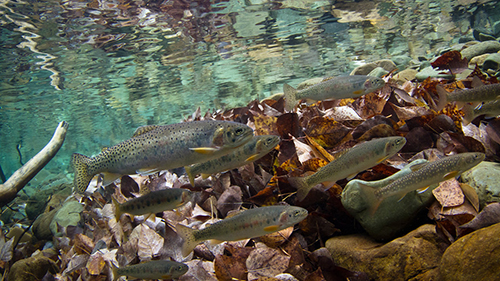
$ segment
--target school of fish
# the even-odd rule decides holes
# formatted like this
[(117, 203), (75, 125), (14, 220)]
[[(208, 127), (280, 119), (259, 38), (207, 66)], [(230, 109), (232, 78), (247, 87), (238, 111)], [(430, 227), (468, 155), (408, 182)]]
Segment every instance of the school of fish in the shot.
[[(126, 174), (149, 174), (164, 170), (184, 167), (192, 186), (197, 175), (204, 177), (236, 168), (252, 162), (266, 155), (280, 143), (278, 135), (254, 136), (251, 128), (243, 124), (227, 121), (206, 120), (187, 122), (163, 126), (156, 125), (139, 127), (131, 138), (104, 150), (96, 156), (89, 157), (76, 153), (72, 154), (71, 165), (74, 171), (74, 190), (83, 194), (94, 175), (103, 174), (105, 185)], [(232, 241), (257, 237), (282, 230), (300, 222), (308, 216), (308, 211), (300, 206), (277, 205), (249, 209), (227, 217), (201, 229), (194, 229), (179, 223), (174, 228), (182, 240), (182, 254), (187, 257), (197, 244), (207, 240)], [(399, 136), (393, 136), (366, 141), (340, 153), (340, 156), (312, 174), (300, 177), (289, 177), (288, 182), (297, 189), (297, 200), (303, 200), (314, 186), (351, 177), (378, 164), (398, 153), (406, 143), (406, 138)], [(484, 160), (485, 154), (473, 152), (449, 156), (433, 162), (411, 165), (411, 172), (379, 188), (361, 185), (366, 192), (371, 211), (373, 215), (384, 198), (395, 196), (402, 198), (410, 191), (423, 192), (431, 185), (459, 175)], [(313, 100), (355, 98), (378, 90), (386, 84), (382, 78), (360, 75), (332, 77), (305, 89), (297, 90), (287, 84), (283, 86), (286, 111), (292, 111), (300, 99)], [(450, 101), (463, 102), (464, 125), (480, 115), (495, 116), (500, 114), (500, 84), (483, 85), (474, 78), (473, 88), (449, 93), (439, 85), (436, 89), (439, 99), (436, 109), (441, 110)], [(191, 201), (194, 193), (187, 189), (169, 188), (157, 191), (153, 191), (120, 204), (112, 197), (117, 221), (123, 213), (135, 215), (152, 214), (178, 208)], [(188, 265), (173, 261), (158, 260), (138, 264), (112, 268), (114, 279), (120, 276), (147, 279), (167, 279), (178, 278), (188, 271)], [(478, 106), (467, 103), (489, 101)]]

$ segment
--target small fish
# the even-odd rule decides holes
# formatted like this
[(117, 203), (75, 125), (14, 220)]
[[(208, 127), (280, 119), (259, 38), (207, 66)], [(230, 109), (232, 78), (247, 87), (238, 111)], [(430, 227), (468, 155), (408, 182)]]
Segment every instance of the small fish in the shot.
[(463, 113), (464, 112), (463, 122), (466, 126), (468, 124), (478, 116), (483, 115), (487, 117), (495, 117), (499, 115), (500, 115), (500, 99), (497, 99), (497, 100), (485, 103), (483, 103), (479, 105), (475, 108), (474, 107), (466, 103), (462, 109)]
[(72, 154), (71, 165), (75, 173), (74, 184), (76, 191), (83, 193), (94, 175), (103, 173), (105, 186), (124, 174), (150, 174), (162, 170), (172, 169), (210, 160), (229, 153), (234, 149), (249, 141), (253, 135), (253, 129), (243, 124), (227, 121), (206, 120), (174, 124), (163, 126), (144, 126), (137, 129), (132, 138), (106, 149), (94, 157), (89, 157), (76, 153)]
[(173, 188), (169, 188), (163, 190), (153, 191), (139, 197), (127, 201), (127, 202), (120, 204), (112, 196), (112, 200), (115, 207), (115, 213), (117, 222), (123, 213), (127, 213), (133, 215), (153, 214), (177, 208), (187, 203), (192, 197), (192, 193), (189, 189)]
[(167, 260), (155, 260), (142, 263), (118, 268), (112, 265), (113, 276), (113, 280), (117, 280), (119, 276), (126, 276), (141, 279), (171, 279), (180, 277), (188, 271), (189, 267), (185, 264), (173, 261)]
[(257, 160), (270, 152), (280, 141), (280, 137), (272, 135), (263, 135), (259, 136), (254, 136), (250, 141), (234, 150), (230, 153), (219, 158), (210, 160), (206, 162), (194, 164), (190, 166), (184, 167), (189, 178), (191, 185), (194, 186), (194, 177), (201, 173), (203, 178), (206, 178), (212, 174), (225, 171), (236, 168)]
[(375, 91), (383, 87), (385, 83), (383, 79), (376, 77), (361, 75), (353, 75), (349, 76), (340, 76), (331, 78), (327, 80), (326, 79), (317, 84), (301, 90), (297, 90), (287, 84), (284, 84), (283, 91), (284, 91), (285, 107), (286, 111), (291, 111), (297, 103), (297, 100), (306, 99), (316, 100), (314, 101), (330, 99), (356, 98)]
[(437, 85), (436, 89), (439, 96), (439, 99), (436, 110), (439, 111), (443, 109), (447, 103), (451, 101), (455, 101), (459, 102), (459, 108), (461, 108), (465, 102), (479, 102), (495, 100), (500, 98), (500, 83), (494, 84), (484, 85), (480, 79), (476, 75), (471, 83), (473, 88), (469, 89), (457, 90), (451, 93), (445, 90), (441, 85)]
[(386, 198), (393, 196), (399, 196), (400, 200), (409, 192), (416, 190), (420, 193), (424, 192), (432, 185), (455, 177), (467, 170), (475, 166), (485, 159), (485, 153), (474, 152), (472, 153), (463, 153), (445, 157), (435, 161), (413, 166), (412, 172), (404, 176), (381, 188), (374, 188), (368, 185), (360, 184), (360, 186), (366, 196), (366, 200), (370, 205), (370, 211), (373, 215), (382, 201)]
[(176, 231), (183, 238), (182, 253), (185, 257), (191, 252), (198, 243), (207, 240), (230, 241), (234, 241), (256, 237), (279, 231), (294, 225), (307, 217), (308, 211), (300, 207), (279, 205), (280, 206), (269, 206), (256, 208), (247, 210), (210, 225), (203, 229), (195, 230), (181, 224), (177, 224)]
[(346, 177), (351, 178), (360, 172), (370, 168), (382, 162), (395, 154), (405, 145), (406, 141), (404, 137), (388, 137), (371, 140), (357, 145), (348, 150), (339, 157), (325, 166), (321, 168), (315, 173), (311, 175), (303, 177), (292, 177), (288, 178), (289, 183), (297, 189), (297, 199), (300, 201), (304, 199), (311, 189), (311, 188), (320, 183), (327, 182), (335, 182)]

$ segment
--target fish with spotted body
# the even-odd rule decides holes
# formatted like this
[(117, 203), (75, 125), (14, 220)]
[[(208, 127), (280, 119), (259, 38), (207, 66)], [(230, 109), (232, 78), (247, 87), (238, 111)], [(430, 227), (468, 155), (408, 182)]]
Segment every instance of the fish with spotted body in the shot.
[(206, 162), (194, 164), (190, 166), (185, 167), (186, 172), (192, 185), (194, 186), (194, 176), (201, 174), (203, 178), (206, 178), (212, 174), (225, 171), (239, 167), (257, 160), (269, 153), (273, 148), (277, 146), (280, 141), (280, 137), (272, 135), (263, 135), (259, 136), (254, 136), (250, 141), (234, 150), (228, 154), (215, 159), (210, 160)]
[(192, 193), (189, 189), (173, 188), (169, 188), (162, 190), (152, 191), (139, 197), (132, 199), (120, 204), (112, 196), (112, 200), (115, 207), (115, 214), (117, 222), (123, 213), (127, 213), (131, 215), (136, 215), (153, 214), (174, 209), (182, 206), (188, 202), (192, 197)]
[(302, 201), (315, 185), (326, 182), (334, 182), (347, 177), (353, 177), (358, 173), (374, 166), (397, 153), (406, 143), (406, 138), (397, 136), (375, 139), (359, 144), (343, 152), (341, 156), (321, 168), (314, 174), (303, 177), (292, 177), (288, 178), (289, 183), (293, 186), (297, 188), (297, 199)]
[(382, 201), (386, 198), (393, 196), (399, 196), (400, 200), (409, 192), (416, 190), (420, 193), (424, 192), (432, 185), (452, 178), (457, 176), (480, 163), (485, 157), (485, 153), (474, 152), (470, 153), (462, 153), (442, 158), (435, 161), (411, 166), (412, 172), (404, 176), (381, 188), (374, 188), (370, 186), (361, 184), (361, 188), (366, 197), (366, 200), (369, 204), (371, 213), (374, 214)]
[(132, 138), (104, 150), (95, 157), (89, 157), (76, 153), (72, 154), (71, 165), (75, 173), (74, 182), (76, 191), (84, 192), (93, 176), (100, 173), (104, 175), (104, 186), (125, 174), (150, 174), (162, 170), (172, 169), (210, 160), (229, 153), (234, 149), (249, 141), (253, 135), (253, 131), (250, 127), (236, 122), (212, 120), (203, 120), (160, 126), (155, 125), (141, 127), (137, 129)]
[(187, 265), (182, 263), (168, 260), (155, 260), (137, 264), (131, 265), (123, 267), (112, 267), (113, 276), (113, 280), (117, 280), (121, 276), (125, 276), (142, 279), (170, 279), (177, 278), (185, 274), (189, 269)]
[(198, 243), (206, 240), (229, 241), (234, 241), (261, 236), (279, 231), (294, 225), (298, 223), (307, 217), (308, 211), (303, 208), (294, 206), (276, 205), (256, 208), (243, 211), (233, 216), (217, 222), (199, 230), (194, 230), (181, 224), (177, 224), (176, 231), (183, 240), (182, 253), (185, 257), (191, 252)]
[(308, 99), (316, 101), (320, 100), (331, 99), (356, 98), (375, 91), (381, 88), (385, 85), (385, 81), (382, 79), (377, 77), (362, 75), (352, 75), (348, 76), (339, 76), (323, 80), (322, 82), (301, 90), (297, 90), (289, 85), (284, 83), (283, 90), (284, 92), (285, 108), (288, 112), (297, 104), (297, 100)]

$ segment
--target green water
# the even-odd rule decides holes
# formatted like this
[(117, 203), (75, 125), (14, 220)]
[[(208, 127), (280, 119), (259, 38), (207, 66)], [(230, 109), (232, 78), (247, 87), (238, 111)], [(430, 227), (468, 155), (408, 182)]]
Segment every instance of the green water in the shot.
[(58, 154), (31, 184), (35, 186), (51, 173), (68, 174), (70, 154), (77, 152), (87, 155), (97, 154), (103, 147), (110, 146), (130, 137), (136, 127), (148, 124), (167, 124), (181, 121), (200, 107), (202, 112), (245, 106), (248, 102), (281, 92), (283, 83), (297, 84), (310, 78), (347, 74), (355, 67), (364, 63), (403, 55), (418, 61), (432, 58), (439, 49), (458, 43), (461, 38), (472, 38), (473, 17), (481, 10), (486, 14), (496, 1), (439, 1), (439, 5), (428, 1), (320, 1), (296, 0), (274, 1), (249, 0), (211, 1), (51, 1), (18, 1), (0, 0), (1, 70), (0, 79), (0, 164), (7, 178), (47, 143), (58, 123), (64, 119), (70, 125), (65, 143)]

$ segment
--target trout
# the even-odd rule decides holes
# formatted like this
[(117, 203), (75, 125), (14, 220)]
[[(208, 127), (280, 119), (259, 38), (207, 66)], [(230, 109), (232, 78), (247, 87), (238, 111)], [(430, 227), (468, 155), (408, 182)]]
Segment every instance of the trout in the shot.
[(125, 174), (150, 174), (162, 170), (172, 169), (210, 160), (229, 153), (236, 148), (249, 141), (253, 135), (253, 129), (243, 124), (227, 121), (205, 120), (180, 123), (163, 126), (146, 126), (138, 128), (132, 138), (104, 150), (95, 157), (89, 157), (76, 153), (72, 154), (71, 165), (75, 173), (74, 184), (76, 191), (83, 193), (86, 189), (93, 176), (100, 173), (104, 175), (104, 186)]
[(115, 207), (115, 212), (116, 220), (118, 221), (123, 213), (127, 213), (133, 215), (153, 214), (177, 208), (187, 203), (192, 197), (192, 193), (189, 189), (173, 188), (169, 188), (163, 190), (153, 191), (139, 197), (127, 201), (121, 204), (116, 201), (114, 197), (111, 198)]
[(350, 76), (340, 76), (331, 78), (301, 90), (297, 90), (287, 84), (284, 84), (283, 91), (284, 91), (285, 107), (286, 111), (291, 111), (297, 103), (297, 100), (308, 99), (316, 101), (320, 100), (331, 99), (356, 98), (375, 91), (383, 87), (385, 83), (383, 79), (377, 77), (362, 75), (352, 75)]
[(262, 236), (267, 234), (276, 232), (292, 226), (306, 218), (308, 214), (307, 210), (300, 207), (280, 205), (274, 206), (262, 207), (246, 210), (240, 213), (217, 222), (199, 230), (195, 230), (177, 223), (176, 230), (179, 236), (183, 239), (182, 252), (183, 256), (187, 256), (194, 248), (200, 242), (211, 239), (219, 241), (234, 241)]
[(118, 268), (113, 266), (112, 268), (113, 276), (113, 280), (117, 280), (119, 276), (127, 276), (140, 279), (171, 279), (180, 277), (188, 271), (189, 267), (185, 264), (173, 261), (167, 260), (155, 260), (142, 263)]
[(484, 85), (476, 75), (473, 79), (472, 84), (473, 88), (469, 89), (457, 90), (451, 93), (447, 91), (440, 85), (436, 85), (436, 90), (439, 96), (439, 99), (436, 110), (438, 111), (442, 110), (449, 101), (456, 101), (460, 103), (458, 108), (461, 108), (465, 102), (477, 102), (490, 101), (495, 100), (500, 98), (500, 83), (494, 84)]
[(399, 196), (400, 200), (409, 192), (416, 190), (420, 193), (424, 192), (432, 185), (455, 177), (467, 170), (475, 166), (485, 159), (485, 153), (474, 152), (472, 153), (463, 153), (445, 157), (435, 161), (413, 166), (412, 172), (404, 176), (381, 188), (375, 188), (360, 183), (360, 187), (364, 192), (367, 201), (370, 205), (370, 211), (373, 215), (382, 201), (386, 198), (393, 196)]
[(288, 182), (297, 189), (297, 199), (300, 201), (304, 199), (311, 189), (311, 188), (320, 183), (327, 182), (335, 182), (346, 177), (350, 178), (355, 176), (358, 173), (374, 166), (395, 155), (406, 143), (406, 138), (397, 136), (375, 139), (359, 144), (349, 149), (336, 159), (318, 170), (317, 172), (311, 175), (303, 177), (289, 177)]
[(186, 172), (189, 178), (191, 185), (194, 186), (194, 177), (200, 173), (204, 179), (213, 174), (225, 171), (239, 167), (257, 160), (269, 153), (280, 141), (280, 137), (272, 135), (263, 135), (261, 136), (254, 136), (250, 141), (234, 150), (230, 153), (219, 158), (210, 160), (206, 162), (195, 164), (185, 167)]
[(463, 113), (464, 112), (463, 122), (466, 126), (467, 125), (478, 116), (483, 115), (487, 117), (495, 117), (499, 115), (500, 115), (500, 99), (497, 100), (481, 104), (474, 108), (471, 105), (467, 104), (462, 108)]

